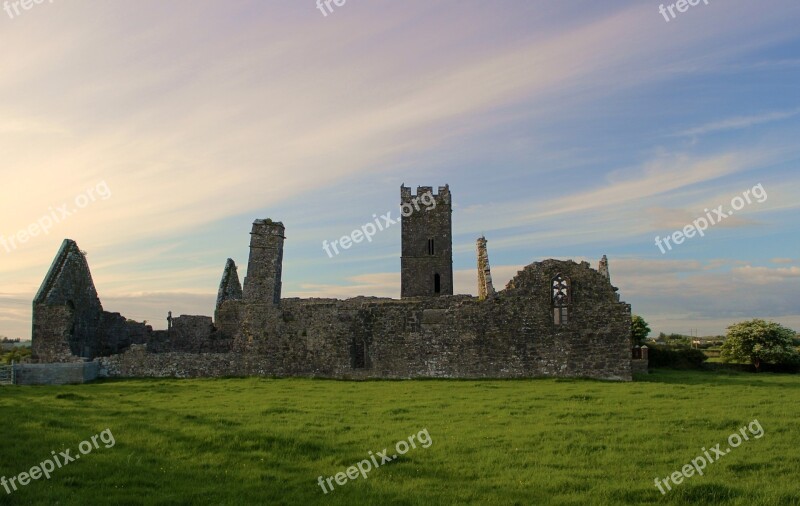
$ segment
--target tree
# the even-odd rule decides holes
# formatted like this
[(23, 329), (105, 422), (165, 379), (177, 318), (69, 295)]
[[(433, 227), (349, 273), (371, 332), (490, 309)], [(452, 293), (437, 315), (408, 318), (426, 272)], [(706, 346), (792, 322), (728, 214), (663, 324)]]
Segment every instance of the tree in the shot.
[(729, 326), (725, 343), (721, 347), (721, 357), (724, 362), (729, 362), (734, 360), (752, 363), (758, 372), (762, 363), (783, 364), (797, 360), (798, 351), (793, 347), (793, 340), (796, 335), (795, 331), (774, 322), (770, 322), (760, 319), (755, 319)]
[(672, 333), (667, 336), (665, 340), (668, 345), (672, 347), (691, 347), (692, 343), (692, 338), (693, 337), (675, 333)]
[(31, 356), (31, 349), (26, 347), (24, 348), (16, 348), (4, 354), (0, 358), (0, 363), (11, 364), (13, 360), (13, 362), (21, 363)]
[(631, 320), (632, 324), (632, 338), (635, 345), (642, 345), (649, 335), (651, 331), (648, 324), (642, 317), (637, 315), (633, 315)]

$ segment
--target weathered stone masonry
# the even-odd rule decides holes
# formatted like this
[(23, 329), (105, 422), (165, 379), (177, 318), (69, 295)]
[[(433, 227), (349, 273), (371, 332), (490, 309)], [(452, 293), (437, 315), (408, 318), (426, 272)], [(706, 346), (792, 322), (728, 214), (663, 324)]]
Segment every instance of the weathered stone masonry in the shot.
[(482, 235), (476, 242), (477, 250), (478, 287), (478, 298), (481, 300), (495, 296), (496, 292), (493, 286), (487, 248), (487, 239)]
[[(447, 207), (431, 230), (423, 227), (413, 234), (424, 248), (431, 237), (445, 254), (404, 264), (403, 276), (417, 271), (423, 279), (409, 285), (427, 294), (396, 299), (361, 297), (346, 300), (280, 298), (284, 229), (281, 223), (258, 219), (253, 225), (250, 260), (242, 294), (239, 290), (235, 264), (227, 260), (214, 317), (186, 316), (175, 318), (169, 331), (126, 332), (127, 340), (120, 338), (121, 327), (110, 333), (104, 325), (69, 326), (80, 311), (64, 307), (65, 296), (34, 305), (34, 348), (40, 359), (97, 359), (102, 376), (173, 376), (180, 377), (240, 375), (311, 376), (338, 378), (511, 378), (544, 376), (583, 377), (631, 380), (630, 306), (621, 302), (607, 275), (591, 268), (588, 263), (548, 260), (528, 265), (501, 290), (485, 300), (470, 296), (445, 294), (452, 289), (452, 247), (449, 220), (449, 188), (439, 187), (439, 200), (446, 189)], [(98, 305), (85, 258), (78, 252), (69, 270), (70, 286), (86, 296), (79, 301), (87, 313), (96, 314)], [(430, 273), (440, 273), (439, 294), (434, 293)], [(404, 188), (400, 202), (408, 197)]]
[[(438, 193), (434, 195), (432, 187), (417, 187), (417, 194), (412, 194), (410, 188), (401, 185), (401, 206), (405, 205), (416, 210), (409, 215), (402, 215), (401, 222), (402, 249), (401, 254), (401, 297), (453, 295), (452, 246), (452, 210), (449, 186), (438, 187)], [(419, 204), (420, 198), (428, 193), (436, 205), (429, 210)]]
[(84, 254), (74, 241), (66, 239), (62, 244), (33, 302), (32, 354), (41, 362), (67, 362), (78, 361), (82, 357), (91, 357), (118, 353), (134, 343), (144, 343), (153, 329), (141, 323), (128, 321), (119, 314), (103, 311)]

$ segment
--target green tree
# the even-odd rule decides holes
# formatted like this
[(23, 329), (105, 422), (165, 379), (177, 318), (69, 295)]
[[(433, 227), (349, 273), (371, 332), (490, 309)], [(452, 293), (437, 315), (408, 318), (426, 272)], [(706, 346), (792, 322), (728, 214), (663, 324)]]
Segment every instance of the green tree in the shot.
[(17, 347), (6, 353), (0, 358), (0, 362), (7, 364), (11, 364), (13, 361), (17, 363), (22, 363), (26, 359), (31, 356), (31, 349), (26, 347)]
[(769, 322), (759, 319), (738, 323), (728, 327), (726, 342), (722, 345), (720, 356), (724, 362), (736, 361), (751, 362), (758, 372), (762, 363), (783, 364), (797, 360), (798, 351), (793, 347), (793, 339), (796, 335), (795, 331), (774, 322)]
[(642, 345), (649, 335), (651, 331), (648, 324), (642, 317), (637, 315), (632, 315), (632, 338), (635, 345)]
[(668, 345), (675, 348), (686, 347), (691, 347), (692, 343), (692, 337), (680, 334), (672, 333), (666, 337), (666, 341)]

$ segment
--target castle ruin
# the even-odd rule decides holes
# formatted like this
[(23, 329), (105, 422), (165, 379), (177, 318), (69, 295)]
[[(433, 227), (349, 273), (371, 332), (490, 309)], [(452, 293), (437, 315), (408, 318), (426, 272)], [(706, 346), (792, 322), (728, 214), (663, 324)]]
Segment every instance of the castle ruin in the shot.
[(335, 378), (522, 378), (546, 376), (631, 380), (631, 311), (611, 284), (606, 257), (595, 271), (587, 262), (548, 260), (532, 263), (517, 273), (504, 289), (496, 292), (492, 284), (485, 238), (477, 239), (478, 297), (453, 294), (452, 243), (452, 207), (449, 187), (418, 187), (416, 195), (401, 185), (401, 206), (424, 194), (437, 204), (402, 217), (401, 299), (359, 296), (348, 300), (281, 298), (284, 224), (267, 219), (254, 221), (251, 233), (249, 262), (242, 285), (234, 261), (227, 259), (213, 316), (170, 316), (168, 330), (159, 330), (103, 310), (85, 256), (74, 241), (65, 239), (33, 303), (33, 354), (40, 363), (94, 361), (103, 376), (309, 376)]

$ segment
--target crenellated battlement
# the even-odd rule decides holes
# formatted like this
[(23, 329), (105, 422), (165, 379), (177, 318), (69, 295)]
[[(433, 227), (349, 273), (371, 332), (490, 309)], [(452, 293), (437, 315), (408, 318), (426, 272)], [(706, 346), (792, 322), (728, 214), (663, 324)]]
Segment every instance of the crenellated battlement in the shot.
[(404, 203), (410, 202), (428, 193), (432, 194), (437, 203), (442, 202), (450, 204), (451, 198), (450, 190), (448, 185), (438, 187), (438, 193), (434, 193), (432, 186), (418, 186), (416, 190), (416, 194), (412, 194), (411, 188), (401, 184), (401, 204)]

